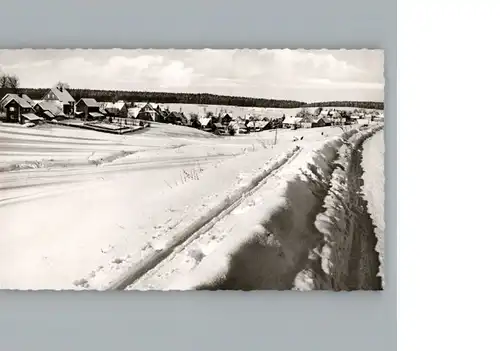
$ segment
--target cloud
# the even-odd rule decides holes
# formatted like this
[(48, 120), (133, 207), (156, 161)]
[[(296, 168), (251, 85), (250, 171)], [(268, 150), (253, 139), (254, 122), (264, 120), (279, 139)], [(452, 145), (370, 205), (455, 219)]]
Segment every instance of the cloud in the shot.
[(0, 50), (0, 70), (19, 75), (22, 87), (48, 87), (59, 81), (64, 81), (77, 88), (187, 92), (204, 92), (220, 94), (251, 95), (260, 97), (294, 99), (309, 101), (325, 99), (336, 100), (340, 96), (352, 96), (352, 99), (383, 99), (384, 80), (383, 73), (383, 51), (287, 50), (115, 50)]

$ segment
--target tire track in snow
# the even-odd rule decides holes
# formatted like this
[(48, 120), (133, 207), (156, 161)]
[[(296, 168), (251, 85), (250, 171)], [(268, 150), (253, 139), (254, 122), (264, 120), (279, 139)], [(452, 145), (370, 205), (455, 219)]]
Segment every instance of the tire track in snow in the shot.
[(178, 248), (182, 245), (187, 245), (208, 231), (240, 205), (242, 201), (255, 192), (271, 177), (275, 174), (283, 167), (292, 161), (301, 151), (300, 147), (296, 146), (293, 151), (289, 153), (281, 160), (276, 162), (270, 169), (263, 172), (254, 178), (249, 185), (237, 191), (232, 195), (227, 198), (221, 203), (192, 224), (179, 235), (179, 239), (165, 248), (150, 255), (109, 286), (108, 290), (124, 290), (128, 287), (136, 282), (170, 256)]

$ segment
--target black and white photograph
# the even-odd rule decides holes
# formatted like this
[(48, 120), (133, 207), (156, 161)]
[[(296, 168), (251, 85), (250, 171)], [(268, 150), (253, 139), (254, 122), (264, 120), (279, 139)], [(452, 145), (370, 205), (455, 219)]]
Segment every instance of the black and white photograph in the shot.
[(384, 148), (384, 50), (361, 49), (357, 50), (241, 49), (226, 50), (214, 49), (136, 49), (28, 49), (0, 50), (0, 271), (0, 290), (223, 290), (372, 291), (384, 289)]

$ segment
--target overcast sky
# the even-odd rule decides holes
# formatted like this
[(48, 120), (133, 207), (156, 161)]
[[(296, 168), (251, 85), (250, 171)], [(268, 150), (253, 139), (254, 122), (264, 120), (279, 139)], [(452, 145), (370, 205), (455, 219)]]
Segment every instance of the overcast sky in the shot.
[(306, 102), (335, 100), (384, 101), (383, 50), (194, 50), (30, 50), (19, 50), (0, 50), (0, 71), (19, 76), (21, 87), (38, 88), (47, 88), (60, 81), (66, 82), (73, 88), (105, 89), (203, 93), (297, 100)]

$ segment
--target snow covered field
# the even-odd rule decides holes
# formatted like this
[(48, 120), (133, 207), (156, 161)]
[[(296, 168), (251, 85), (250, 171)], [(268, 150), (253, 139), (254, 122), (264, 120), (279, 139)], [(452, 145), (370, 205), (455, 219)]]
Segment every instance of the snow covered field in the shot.
[(384, 162), (384, 154), (385, 150), (384, 139), (384, 133), (382, 129), (365, 142), (363, 146), (362, 166), (364, 170), (363, 178), (364, 184), (363, 188), (365, 197), (368, 203), (368, 209), (375, 227), (375, 234), (377, 237), (377, 244), (375, 248), (379, 255), (381, 265), (379, 273), (382, 277), (382, 283), (384, 283), (383, 277), (384, 267), (384, 239), (385, 227), (384, 212), (385, 194), (384, 187), (385, 183)]
[[(0, 173), (0, 216), (2, 224), (0, 235), (0, 289), (102, 289), (150, 253), (163, 247), (169, 240), (172, 232), (186, 226), (203, 212), (240, 187), (249, 179), (300, 145), (305, 149), (293, 162), (298, 162), (303, 155), (341, 133), (341, 129), (329, 127), (304, 130), (279, 130), (275, 146), (275, 131), (229, 137), (217, 137), (191, 128), (153, 124), (151, 128), (139, 133), (120, 136), (66, 127), (46, 126), (31, 128), (0, 124), (0, 165), (4, 171)], [(240, 226), (252, 225), (252, 215), (235, 215), (228, 223)], [(206, 255), (225, 234), (201, 239)], [(270, 194), (284, 181), (276, 175), (266, 186)], [(260, 195), (260, 202), (266, 204), (267, 196)], [(189, 257), (201, 257), (190, 249)], [(288, 167), (288, 172), (296, 172), (296, 167)], [(302, 141), (294, 142), (295, 137), (305, 137)], [(180, 271), (187, 267), (179, 262)]]
[[(162, 262), (128, 287), (128, 289), (151, 290), (231, 289), (246, 290), (261, 289), (284, 290), (293, 287), (303, 290), (334, 288), (329, 282), (332, 273), (322, 264), (339, 264), (332, 269), (343, 271), (352, 267), (334, 259), (330, 255), (338, 256), (333, 252), (326, 252), (325, 248), (336, 249), (339, 244), (345, 250), (344, 244), (340, 242), (332, 246), (322, 240), (321, 235), (314, 227), (316, 215), (329, 203), (323, 203), (323, 197), (327, 195), (328, 185), (337, 151), (345, 149), (338, 135), (326, 141), (309, 142), (301, 145), (301, 150), (281, 168), (273, 174), (259, 187), (258, 191), (247, 196), (224, 216), (215, 221), (199, 236), (179, 246)], [(359, 255), (365, 264), (370, 264), (369, 242), (350, 245), (346, 252), (348, 261)], [(371, 286), (371, 269), (360, 266), (360, 270), (350, 272), (351, 277), (359, 274), (359, 286)], [(321, 274), (327, 273), (325, 280), (318, 275), (307, 277), (309, 269), (317, 265), (314, 256), (322, 260)], [(350, 236), (336, 227), (335, 234), (328, 232), (327, 236)], [(358, 229), (349, 224), (354, 230), (364, 230), (366, 235), (370, 235), (361, 222)], [(354, 184), (358, 181), (352, 177), (349, 182)], [(369, 129), (361, 135), (371, 135)], [(362, 237), (359, 233), (353, 233), (356, 238)], [(334, 212), (329, 215), (333, 218), (338, 214)], [(353, 187), (348, 187), (352, 192), (357, 190)], [(377, 274), (378, 264), (373, 275)], [(343, 281), (335, 286), (347, 283)]]

